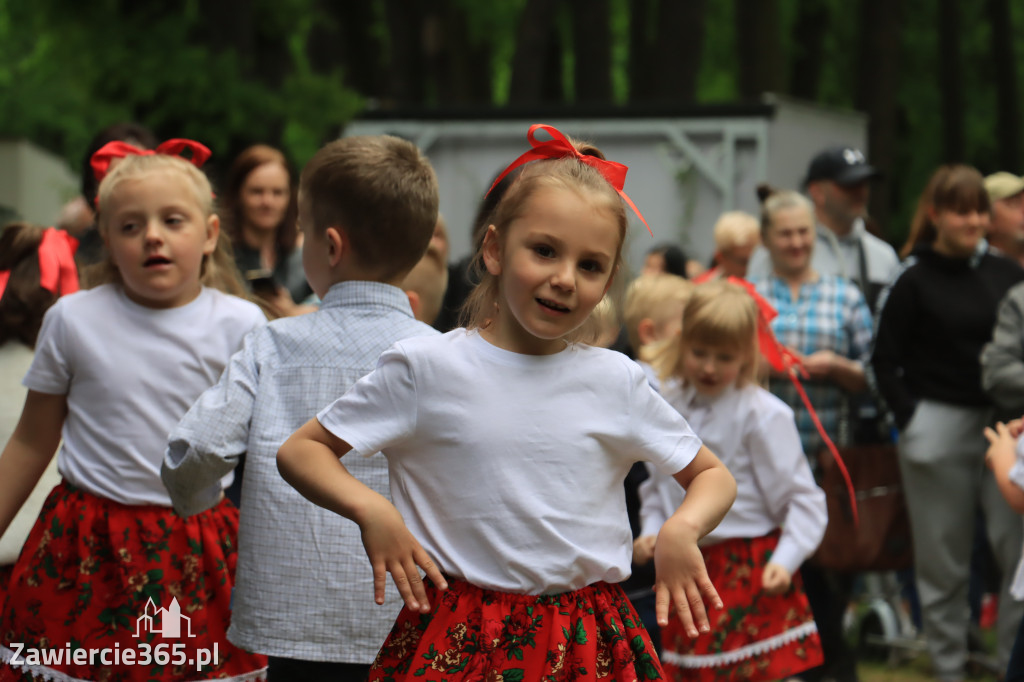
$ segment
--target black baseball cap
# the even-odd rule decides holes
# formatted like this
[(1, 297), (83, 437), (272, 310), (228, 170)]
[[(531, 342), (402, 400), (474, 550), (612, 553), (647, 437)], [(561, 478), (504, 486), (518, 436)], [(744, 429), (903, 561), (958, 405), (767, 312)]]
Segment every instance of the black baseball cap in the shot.
[(814, 156), (810, 163), (804, 183), (805, 186), (812, 182), (820, 180), (830, 180), (842, 186), (854, 185), (881, 176), (880, 172), (872, 166), (868, 164), (864, 155), (858, 148), (846, 146), (838, 146), (825, 149)]

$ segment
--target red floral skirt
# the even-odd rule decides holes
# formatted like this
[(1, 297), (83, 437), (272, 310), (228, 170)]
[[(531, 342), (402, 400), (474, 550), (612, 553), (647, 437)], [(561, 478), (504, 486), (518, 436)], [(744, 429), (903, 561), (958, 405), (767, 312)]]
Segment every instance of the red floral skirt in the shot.
[(577, 681), (604, 680), (623, 682), (664, 679), (652, 642), (627, 597), (617, 585), (598, 583), (575, 591), (552, 595), (520, 595), (479, 588), (460, 580), (449, 580), (449, 589), (441, 593), (426, 580), (431, 613), (423, 614), (403, 609), (371, 668), (370, 682), (403, 680), (456, 682)]
[(724, 610), (710, 612), (711, 632), (694, 638), (689, 637), (673, 611), (667, 627), (662, 628), (662, 659), (668, 679), (706, 682), (756, 681), (784, 679), (822, 663), (823, 655), (812, 613), (803, 590), (799, 572), (795, 573), (790, 588), (780, 595), (768, 596), (761, 591), (762, 572), (778, 542), (778, 532), (760, 538), (728, 540), (702, 549), (707, 570), (724, 604)]
[(16, 563), (0, 618), (0, 680), (101, 680), (107, 682), (138, 682), (154, 680), (264, 680), (266, 658), (234, 647), (224, 637), (230, 621), (230, 594), (234, 581), (238, 510), (226, 500), (209, 511), (184, 519), (169, 508), (157, 506), (128, 506), (87, 493), (63, 481), (50, 493)]

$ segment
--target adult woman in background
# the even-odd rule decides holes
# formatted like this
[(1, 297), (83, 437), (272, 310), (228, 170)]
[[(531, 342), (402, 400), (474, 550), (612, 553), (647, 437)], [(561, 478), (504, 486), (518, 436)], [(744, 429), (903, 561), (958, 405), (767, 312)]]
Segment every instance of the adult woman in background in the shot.
[[(808, 375), (804, 385), (826, 432), (839, 445), (849, 444), (849, 429), (841, 429), (842, 416), (851, 398), (866, 390), (864, 367), (870, 348), (872, 328), (871, 315), (858, 288), (849, 280), (816, 272), (811, 264), (816, 237), (813, 206), (805, 196), (793, 191), (780, 191), (767, 196), (762, 207), (761, 238), (771, 260), (772, 272), (768, 277), (752, 280), (758, 291), (779, 313), (771, 325), (778, 340), (801, 358)], [(808, 561), (801, 568), (805, 589), (815, 617), (825, 656), (825, 665), (801, 673), (800, 677), (809, 682), (831, 677), (841, 682), (857, 681), (856, 657), (844, 638), (842, 623), (852, 588), (852, 577), (825, 570)], [(810, 414), (787, 376), (772, 376), (769, 389), (793, 409), (802, 445), (817, 479), (819, 475), (817, 456), (823, 444)]]
[(260, 144), (248, 147), (233, 162), (225, 183), (222, 218), (233, 242), (236, 264), (255, 294), (265, 299), (284, 316), (308, 311), (309, 307), (301, 304), (313, 293), (306, 281), (302, 265), (300, 235), (297, 224), (297, 203), (288, 163), (282, 152), (269, 146)]
[(992, 404), (982, 388), (979, 357), (995, 326), (997, 306), (1008, 289), (1024, 279), (1024, 269), (1008, 259), (991, 254), (983, 237), (989, 223), (990, 201), (979, 172), (969, 166), (951, 165), (938, 168), (922, 193), (903, 254), (906, 258), (902, 271), (883, 298), (872, 361), (879, 389), (893, 413), (899, 432), (900, 464), (914, 541), (916, 581), (922, 608), (923, 626), (937, 677), (945, 682), (964, 680), (968, 653), (968, 579), (976, 507), (982, 505), (989, 542), (1002, 573), (998, 627), (998, 657), (1004, 669), (1024, 608), (1009, 596), (1009, 587), (1021, 552), (1022, 522), (1004, 501), (983, 461), (987, 446), (982, 434), (992, 417)]

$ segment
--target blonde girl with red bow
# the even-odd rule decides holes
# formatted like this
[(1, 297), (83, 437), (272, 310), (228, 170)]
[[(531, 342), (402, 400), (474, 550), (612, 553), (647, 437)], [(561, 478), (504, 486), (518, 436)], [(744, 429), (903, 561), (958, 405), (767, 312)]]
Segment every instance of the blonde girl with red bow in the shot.
[[(649, 461), (690, 491), (686, 501), (665, 523), (658, 550), (657, 613), (666, 622), (671, 605), (693, 635), (709, 629), (707, 610), (718, 606), (719, 599), (705, 571), (696, 542), (723, 517), (734, 496), (733, 478), (678, 414), (651, 390), (640, 366), (620, 354), (583, 343), (589, 318), (619, 270), (627, 220), (622, 189), (626, 167), (586, 153), (553, 128), (535, 125), (528, 136), (534, 148), (513, 164), (518, 174), (498, 202), (477, 255), (482, 280), (467, 302), (467, 325), (443, 335), (399, 342), (381, 356), (377, 369), (294, 434), (278, 452), (278, 466), (285, 478), (309, 499), (357, 522), (374, 572), (376, 602), (382, 603), (388, 572), (406, 603), (371, 670), (370, 680), (660, 680), (661, 668), (649, 636), (618, 584), (629, 575), (631, 537), (622, 482), (634, 461)], [(389, 458), (393, 504), (352, 477), (338, 458), (380, 452)], [(543, 129), (553, 140), (541, 143), (534, 135)]]
[[(146, 153), (122, 143), (110, 143), (94, 155), (94, 167), (101, 180), (97, 202), (99, 228), (108, 252), (107, 283), (60, 298), (45, 315), (33, 359), (23, 382), (29, 390), (20, 419), (0, 458), (0, 533), (6, 528), (60, 445), (58, 468), (64, 480), (50, 493), (15, 565), (0, 618), (0, 680), (255, 680), (263, 678), (266, 659), (234, 648), (227, 640), (238, 513), (227, 501), (205, 513), (184, 520), (175, 513), (159, 475), (166, 436), (198, 395), (214, 383), (248, 331), (266, 322), (258, 306), (204, 285), (204, 277), (220, 277), (213, 260), (220, 233), (209, 181), (197, 167), (210, 152), (197, 143), (178, 141)], [(177, 155), (191, 148), (191, 162)]]
[[(681, 335), (662, 344), (647, 358), (659, 373), (663, 397), (686, 418), (700, 437), (717, 452), (734, 476), (738, 487), (737, 499), (721, 524), (701, 541), (701, 550), (712, 581), (717, 585), (725, 607), (712, 620), (712, 632), (692, 638), (681, 621), (673, 619), (662, 630), (662, 656), (668, 680), (717, 682), (774, 680), (791, 677), (822, 663), (822, 650), (815, 623), (797, 571), (822, 540), (827, 519), (824, 493), (816, 484), (803, 452), (792, 409), (756, 383), (760, 329), (768, 327), (752, 291), (732, 281), (720, 280), (697, 287), (683, 310)], [(654, 470), (640, 488), (642, 529), (635, 546), (638, 562), (646, 561), (661, 539), (657, 529), (687, 495), (675, 482)]]

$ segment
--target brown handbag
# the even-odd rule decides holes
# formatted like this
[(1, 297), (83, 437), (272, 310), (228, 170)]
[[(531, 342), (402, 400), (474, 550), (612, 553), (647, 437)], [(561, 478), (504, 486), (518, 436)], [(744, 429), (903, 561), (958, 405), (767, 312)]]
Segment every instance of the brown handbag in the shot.
[(885, 571), (909, 568), (913, 564), (911, 531), (904, 495), (896, 445), (891, 443), (871, 443), (837, 448), (849, 472), (855, 493), (860, 525), (854, 525), (847, 487), (836, 463), (827, 449), (819, 453), (822, 487), (826, 494), (828, 522), (823, 540), (812, 560), (819, 566), (842, 572)]

